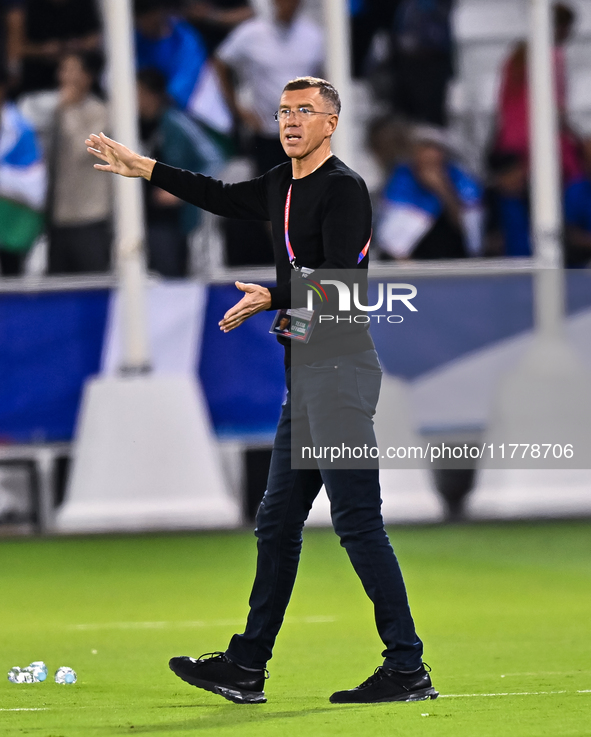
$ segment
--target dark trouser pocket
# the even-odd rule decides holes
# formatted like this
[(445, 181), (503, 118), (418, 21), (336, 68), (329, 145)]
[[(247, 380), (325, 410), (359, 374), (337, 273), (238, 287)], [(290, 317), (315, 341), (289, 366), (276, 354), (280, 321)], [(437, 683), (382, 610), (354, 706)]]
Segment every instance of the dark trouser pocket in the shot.
[(357, 388), (362, 409), (368, 416), (373, 417), (375, 413), (380, 391), (382, 376), (382, 372), (378, 370), (373, 370), (356, 368), (356, 378)]

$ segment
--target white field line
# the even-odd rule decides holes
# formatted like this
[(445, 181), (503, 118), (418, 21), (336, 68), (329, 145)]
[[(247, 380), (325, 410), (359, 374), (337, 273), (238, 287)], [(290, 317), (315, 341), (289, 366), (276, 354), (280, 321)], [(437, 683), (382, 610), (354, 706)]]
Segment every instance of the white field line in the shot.
[(0, 708), (0, 711), (5, 712), (18, 712), (27, 711), (31, 712), (36, 711), (43, 711), (50, 710), (47, 708)]
[[(227, 619), (207, 622), (203, 621), (179, 621), (143, 622), (118, 622), (98, 623), (78, 624), (67, 626), (68, 630), (86, 631), (109, 630), (113, 629), (124, 630), (142, 630), (188, 628), (202, 628), (224, 626), (240, 627), (245, 624), (245, 619)], [(331, 623), (337, 620), (335, 616), (308, 616), (306, 617), (285, 617), (285, 624), (316, 624)]]
[(461, 694), (440, 694), (438, 698), (454, 698), (477, 697), (492, 697), (515, 696), (546, 695), (550, 695), (572, 693), (576, 693), (580, 694), (587, 693), (591, 693), (591, 689), (587, 690), (567, 691), (568, 690), (552, 691), (524, 692), (483, 693)]
[[(551, 691), (529, 692), (502, 693), (464, 694), (440, 694), (438, 698), (492, 697), (519, 696), (542, 695), (550, 695), (570, 693), (576, 693), (580, 694), (587, 693), (591, 693), (591, 689), (587, 690), (578, 690), (574, 692), (568, 691)], [(0, 712), (27, 712), (46, 711), (50, 709), (46, 708), (0, 708)], [(421, 716), (428, 716), (426, 713)], [(85, 708), (79, 706), (76, 708)]]
[(538, 672), (509, 673), (500, 676), (501, 678), (510, 677), (536, 676), (549, 675), (577, 675), (582, 674), (591, 673), (591, 670), (575, 670), (577, 671), (557, 672), (544, 671)]

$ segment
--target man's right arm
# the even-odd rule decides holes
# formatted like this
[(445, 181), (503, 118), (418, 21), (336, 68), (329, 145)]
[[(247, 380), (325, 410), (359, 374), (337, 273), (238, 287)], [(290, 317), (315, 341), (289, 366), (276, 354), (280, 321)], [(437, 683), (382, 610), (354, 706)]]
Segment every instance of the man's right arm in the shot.
[(266, 188), (262, 177), (233, 184), (226, 184), (221, 181), (196, 173), (166, 165), (156, 161), (149, 181), (154, 185), (171, 193), (183, 200), (215, 214), (226, 217), (251, 220), (268, 220), (269, 216), (267, 207)]
[(142, 178), (189, 203), (221, 216), (242, 219), (269, 220), (267, 198), (264, 177), (234, 184), (227, 184), (203, 175), (168, 166), (143, 156), (102, 134), (93, 134), (86, 140), (87, 150), (103, 163), (93, 165), (99, 170), (133, 178)]

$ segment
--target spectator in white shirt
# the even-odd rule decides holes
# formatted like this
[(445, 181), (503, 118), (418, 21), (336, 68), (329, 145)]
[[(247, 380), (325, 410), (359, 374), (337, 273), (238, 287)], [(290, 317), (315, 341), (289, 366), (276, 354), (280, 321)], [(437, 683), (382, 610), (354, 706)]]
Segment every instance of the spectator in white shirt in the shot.
[(99, 180), (87, 159), (83, 142), (88, 130), (108, 128), (107, 104), (97, 94), (96, 80), (101, 72), (101, 56), (93, 52), (74, 52), (62, 57), (58, 67), (58, 90), (33, 92), (20, 98), (20, 109), (32, 123), (45, 145), (49, 174), (49, 192), (47, 210), (49, 244), (48, 261), (48, 273), (54, 274), (104, 272), (110, 269), (112, 200), (110, 184)]
[(245, 22), (236, 28), (217, 49), (215, 61), (227, 101), (239, 124), (245, 125), (253, 135), (254, 153), (257, 174), (261, 174), (276, 165), (287, 160), (279, 140), (278, 125), (274, 119), (278, 100), (287, 81), (296, 77), (319, 75), (324, 61), (324, 39), (320, 28), (311, 20), (299, 14), (301, 0), (273, 0), (273, 19), (255, 18)]

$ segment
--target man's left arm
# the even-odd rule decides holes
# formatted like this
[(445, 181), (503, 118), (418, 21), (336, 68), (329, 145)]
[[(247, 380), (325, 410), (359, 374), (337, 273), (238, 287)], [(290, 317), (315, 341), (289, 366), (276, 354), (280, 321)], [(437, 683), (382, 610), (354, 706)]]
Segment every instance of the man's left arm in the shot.
[(244, 292), (243, 298), (229, 310), (225, 314), (223, 318), (219, 323), (220, 330), (226, 333), (236, 328), (250, 317), (259, 312), (267, 310), (271, 307), (271, 295), (268, 289), (260, 285), (249, 283), (243, 283), (238, 281), (234, 284), (240, 291)]
[(325, 261), (318, 268), (323, 269), (357, 269), (360, 253), (371, 237), (372, 218), (371, 203), (364, 181), (351, 177), (337, 177), (328, 184), (323, 214), (322, 227), (323, 248)]
[[(325, 270), (353, 270), (357, 268), (360, 254), (371, 236), (371, 205), (368, 192), (363, 182), (352, 177), (338, 177), (328, 184), (322, 216), (322, 228), (323, 248), (325, 260), (318, 268)], [(291, 299), (291, 287), (284, 285), (270, 289), (258, 285), (236, 282), (236, 287), (246, 293), (240, 302), (229, 310), (219, 324), (222, 331), (227, 332), (233, 329), (257, 312), (285, 305), (289, 289)]]

